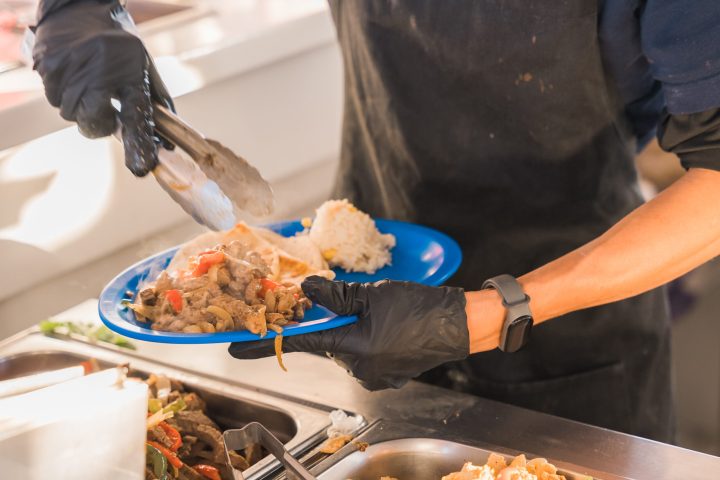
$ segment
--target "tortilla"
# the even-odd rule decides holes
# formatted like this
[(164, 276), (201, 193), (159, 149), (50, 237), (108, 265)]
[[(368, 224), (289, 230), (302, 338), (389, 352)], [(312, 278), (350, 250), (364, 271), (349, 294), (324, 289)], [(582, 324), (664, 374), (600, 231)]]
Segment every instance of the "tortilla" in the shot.
[(300, 284), (307, 276), (318, 275), (330, 279), (336, 276), (330, 268), (317, 247), (306, 237), (284, 237), (267, 229), (256, 227), (251, 227), (242, 222), (226, 232), (207, 232), (184, 244), (176, 253), (166, 270), (171, 273), (177, 270), (186, 268), (192, 256), (220, 244), (228, 244), (233, 241), (240, 241), (250, 249), (258, 253), (271, 270), (269, 277), (280, 283), (289, 283)]

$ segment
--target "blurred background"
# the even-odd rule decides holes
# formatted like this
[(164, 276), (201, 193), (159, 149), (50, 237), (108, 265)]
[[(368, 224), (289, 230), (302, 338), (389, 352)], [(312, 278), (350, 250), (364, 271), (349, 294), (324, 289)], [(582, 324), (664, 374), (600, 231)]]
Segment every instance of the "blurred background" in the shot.
[[(0, 261), (0, 340), (97, 294), (116, 273), (145, 256), (188, 239), (202, 230), (149, 179), (136, 180), (124, 167), (122, 149), (114, 139), (88, 140), (63, 121), (43, 97), (41, 81), (22, 55), (26, 26), (34, 21), (35, 0), (0, 0)], [(294, 218), (308, 213), (329, 196), (339, 151), (342, 104), (342, 65), (331, 20), (325, 0), (129, 0), (128, 6), (183, 119), (249, 159), (274, 186), (279, 208), (273, 219)], [(720, 456), (720, 262), (713, 261), (669, 286), (674, 320), (674, 357), (679, 445)], [(644, 193), (649, 199), (683, 173), (676, 158), (651, 144), (637, 158)]]

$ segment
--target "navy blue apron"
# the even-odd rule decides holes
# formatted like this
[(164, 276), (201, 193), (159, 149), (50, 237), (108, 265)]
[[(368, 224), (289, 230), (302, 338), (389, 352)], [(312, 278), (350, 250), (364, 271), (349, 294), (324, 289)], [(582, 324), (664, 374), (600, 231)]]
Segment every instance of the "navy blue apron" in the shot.
[[(503, 273), (519, 276), (554, 259), (597, 237), (642, 202), (633, 161), (635, 141), (622, 103), (603, 70), (597, 32), (599, 2), (595, 0), (476, 0), (334, 0), (330, 1), (344, 60), (345, 97), (341, 160), (334, 197), (346, 197), (371, 215), (417, 222), (442, 230), (458, 240), (464, 253), (463, 266), (450, 283), (476, 290), (486, 278)], [(657, 440), (671, 441), (673, 432), (669, 345), (669, 323), (663, 290), (657, 290), (631, 299), (567, 315), (535, 327), (530, 344), (519, 353), (485, 352), (427, 373), (423, 379), (449, 388)]]

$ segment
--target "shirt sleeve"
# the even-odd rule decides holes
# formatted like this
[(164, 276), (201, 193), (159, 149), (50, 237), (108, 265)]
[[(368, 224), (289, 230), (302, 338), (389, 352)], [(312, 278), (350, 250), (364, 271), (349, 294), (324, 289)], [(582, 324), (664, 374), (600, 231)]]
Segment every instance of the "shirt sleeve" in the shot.
[(658, 137), (660, 145), (664, 150), (674, 153), (679, 156), (682, 166), (687, 169), (692, 168), (704, 168), (720, 171), (720, 108), (717, 108), (698, 113), (688, 114), (665, 115), (658, 129)]
[(661, 82), (668, 111), (672, 114), (684, 114), (702, 112), (712, 108), (720, 107), (720, 2), (716, 0), (647, 0), (641, 14), (641, 39), (643, 52), (649, 62), (651, 72), (655, 79)]
[(661, 83), (667, 111), (659, 126), (658, 137), (662, 148), (678, 155), (684, 168), (705, 168), (720, 170), (720, 0), (646, 0), (640, 17), (642, 49), (649, 63), (651, 74)]

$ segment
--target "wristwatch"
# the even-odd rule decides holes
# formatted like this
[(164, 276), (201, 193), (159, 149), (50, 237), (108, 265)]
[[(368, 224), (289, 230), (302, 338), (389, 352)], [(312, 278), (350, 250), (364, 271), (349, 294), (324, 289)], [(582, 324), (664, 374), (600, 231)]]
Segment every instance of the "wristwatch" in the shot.
[(504, 323), (501, 332), (499, 347), (503, 352), (516, 352), (528, 343), (533, 320), (529, 305), (530, 298), (526, 295), (518, 281), (512, 276), (505, 274), (486, 280), (482, 285), (481, 289), (494, 288), (502, 298), (506, 313)]

